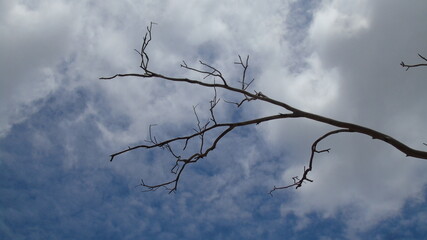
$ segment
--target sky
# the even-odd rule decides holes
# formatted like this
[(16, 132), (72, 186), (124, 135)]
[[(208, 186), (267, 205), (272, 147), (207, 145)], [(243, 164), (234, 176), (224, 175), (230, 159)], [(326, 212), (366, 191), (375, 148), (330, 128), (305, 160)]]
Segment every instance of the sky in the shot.
[[(213, 95), (212, 89), (155, 79), (122, 78), (104, 81), (100, 77), (129, 72), (141, 73), (139, 56), (133, 49), (139, 49), (147, 26), (153, 21), (152, 40), (148, 48), (151, 69), (164, 75), (186, 77), (209, 82), (213, 80), (179, 67), (183, 60), (190, 66), (198, 67), (199, 59), (219, 69), (231, 85), (238, 86), (242, 71), (234, 62), (241, 56), (250, 55), (248, 77), (256, 79), (248, 91), (259, 91), (268, 96), (303, 110), (372, 128), (389, 135), (416, 149), (427, 150), (426, 100), (427, 68), (415, 68), (407, 71), (399, 65), (402, 60), (409, 64), (423, 61), (416, 54), (427, 55), (427, 1), (368, 0), (210, 1), (183, 0), (155, 1), (148, 0), (102, 1), (28, 0), (1, 1), (0, 6), (0, 239), (351, 239), (424, 239), (427, 234), (427, 190), (427, 161), (408, 157), (389, 145), (354, 133), (333, 136), (321, 142), (319, 148), (331, 148), (330, 152), (317, 155), (309, 177), (315, 181), (297, 189), (289, 189), (267, 194), (273, 187), (291, 184), (293, 176), (300, 175), (310, 156), (311, 143), (334, 127), (302, 119), (286, 119), (238, 129), (226, 136), (209, 156), (188, 167), (182, 176), (176, 193), (169, 194), (163, 189), (148, 193), (138, 186), (142, 178), (149, 185), (169, 180), (173, 159), (167, 152), (139, 150), (125, 154), (110, 162), (109, 154), (146, 142), (149, 137), (149, 126), (153, 124), (153, 135), (162, 140), (191, 133), (197, 124), (192, 107), (197, 105), (198, 116), (205, 122), (209, 116), (209, 102)], [(237, 109), (223, 100), (236, 101), (243, 97), (220, 91), (221, 100), (214, 114), (222, 121), (251, 119), (285, 111), (267, 104), (250, 102)]]

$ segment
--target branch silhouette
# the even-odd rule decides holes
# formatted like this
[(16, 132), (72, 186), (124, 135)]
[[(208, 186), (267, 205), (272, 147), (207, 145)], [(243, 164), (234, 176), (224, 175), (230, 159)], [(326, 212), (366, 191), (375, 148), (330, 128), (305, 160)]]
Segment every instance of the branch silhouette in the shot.
[[(419, 67), (423, 66), (427, 66), (427, 63), (423, 63), (410, 65), (406, 64), (403, 61), (399, 64), (403, 67), (406, 67), (406, 71), (410, 69), (411, 68)], [(427, 58), (426, 58), (420, 54), (417, 55), (422, 59), (427, 62)]]
[[(338, 128), (323, 135), (313, 142), (308, 166), (304, 167), (301, 177), (293, 177), (293, 183), (283, 186), (275, 187), (268, 193), (272, 194), (274, 191), (293, 187), (298, 188), (304, 183), (314, 181), (307, 176), (313, 169), (313, 162), (316, 154), (330, 151), (330, 149), (317, 150), (317, 146), (319, 142), (333, 135), (343, 133), (358, 133), (381, 141), (393, 147), (407, 156), (422, 159), (427, 159), (427, 152), (411, 148), (398, 140), (381, 132), (356, 124), (337, 120), (301, 110), (288, 104), (269, 97), (262, 93), (255, 91), (251, 92), (247, 90), (254, 80), (247, 82), (246, 76), (249, 63), (249, 55), (244, 61), (239, 54), (239, 61), (233, 63), (242, 67), (242, 76), (239, 82), (240, 86), (234, 87), (223, 75), (219, 69), (199, 60), (200, 68), (191, 67), (184, 60), (180, 67), (202, 75), (204, 80), (213, 78), (213, 82), (164, 75), (150, 70), (148, 65), (150, 58), (146, 51), (149, 44), (152, 39), (152, 27), (154, 23), (151, 23), (143, 39), (141, 51), (137, 51), (141, 58), (140, 67), (144, 73), (126, 73), (118, 74), (108, 77), (101, 77), (100, 80), (108, 80), (125, 77), (154, 78), (169, 81), (196, 85), (214, 90), (214, 95), (210, 102), (210, 118), (206, 123), (202, 124), (199, 118), (195, 106), (193, 110), (197, 121), (197, 127), (193, 129), (194, 133), (161, 141), (157, 140), (152, 134), (150, 124), (149, 135), (149, 140), (144, 144), (126, 148), (110, 155), (110, 161), (113, 161), (115, 157), (140, 148), (145, 149), (161, 148), (169, 152), (174, 159), (175, 163), (170, 172), (173, 176), (171, 180), (152, 185), (145, 183), (142, 179), (140, 185), (148, 191), (153, 191), (163, 187), (171, 193), (176, 191), (183, 172), (189, 164), (195, 163), (204, 158), (217, 147), (218, 143), (229, 133), (241, 127), (260, 124), (264, 122), (287, 119), (308, 119)], [(217, 123), (215, 116), (215, 109), (220, 100), (217, 95), (218, 88), (240, 96), (242, 100), (238, 102), (227, 102), (235, 105), (239, 108), (249, 101), (257, 101), (280, 107), (285, 112), (243, 121)], [(170, 145), (174, 143), (182, 143), (184, 152), (188, 146), (189, 140), (198, 139), (198, 150), (192, 152), (186, 157), (176, 154)], [(408, 69), (412, 67), (423, 66), (427, 64), (407, 65), (402, 62), (402, 66)], [(206, 133), (213, 133), (217, 132), (215, 137), (207, 139)], [(217, 78), (221, 79), (220, 83), (215, 82)], [(419, 56), (427, 61), (423, 56)]]

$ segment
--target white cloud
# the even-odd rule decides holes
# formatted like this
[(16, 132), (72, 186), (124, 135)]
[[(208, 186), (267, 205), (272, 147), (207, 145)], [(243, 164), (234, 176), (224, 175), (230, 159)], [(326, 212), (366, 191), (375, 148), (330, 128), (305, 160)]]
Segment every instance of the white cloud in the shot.
[(337, 38), (350, 38), (354, 37), (362, 31), (368, 30), (370, 26), (369, 15), (370, 14), (368, 1), (354, 1), (350, 3), (340, 1), (331, 1), (325, 1), (321, 4), (320, 9), (315, 13), (314, 20), (310, 28), (311, 35), (313, 38), (314, 44), (320, 44), (332, 41)]
[[(33, 101), (43, 98), (44, 96), (57, 88), (60, 81), (59, 77), (55, 72), (55, 66), (67, 54), (69, 49), (70, 39), (73, 33), (73, 28), (70, 24), (72, 17), (71, 13), (67, 9), (67, 4), (55, 1), (51, 3), (44, 2), (31, 8), (22, 3), (17, 2), (6, 4), (1, 19), (2, 23), (0, 28), (2, 33), (2, 37), (0, 41), (1, 50), (0, 65), (0, 71), (2, 72), (1, 89), (0, 95), (2, 104), (0, 108), (0, 113), (3, 117), (0, 123), (0, 134), (4, 135), (9, 130), (10, 126), (26, 117), (30, 111), (30, 113), (34, 111), (31, 106)], [(23, 105), (28, 105), (24, 109)]]
[[(278, 66), (276, 71), (280, 84), (276, 84), (270, 79), (273, 95), (295, 106), (344, 120), (362, 124), (384, 132), (412, 146), (422, 149), (421, 143), (425, 138), (426, 127), (421, 122), (427, 117), (422, 99), (426, 85), (423, 70), (417, 68), (418, 73), (406, 73), (398, 64), (403, 56), (407, 56), (418, 52), (405, 46), (409, 43), (425, 50), (425, 45), (422, 41), (427, 35), (425, 29), (420, 24), (422, 12), (427, 6), (417, 2), (414, 6), (396, 1), (371, 3), (366, 1), (358, 1), (350, 3), (343, 1), (324, 1), (314, 15), (313, 21), (308, 32), (307, 42), (302, 42), (314, 52), (307, 60), (307, 67), (288, 80), (292, 74)], [(322, 145), (332, 148), (332, 152), (317, 157), (311, 177), (315, 179), (315, 183), (305, 185), (302, 190), (296, 192), (293, 200), (282, 205), (282, 213), (286, 215), (291, 212), (303, 218), (309, 213), (316, 212), (327, 218), (334, 218), (344, 211), (347, 217), (349, 236), (358, 231), (365, 231), (386, 218), (398, 214), (407, 199), (419, 195), (427, 182), (420, 178), (414, 184), (414, 177), (427, 170), (423, 160), (409, 159), (393, 148), (369, 139), (345, 135), (331, 138)], [(295, 158), (283, 160), (293, 163), (285, 172), (283, 181), (291, 182), (291, 177), (301, 173), (309, 152), (310, 143), (322, 134), (317, 124), (286, 122), (282, 124), (273, 124), (266, 128), (267, 141), (294, 153), (301, 162), (295, 163)], [(274, 78), (275, 73), (268, 73), (268, 79)], [(317, 84), (309, 86), (313, 79), (317, 79)], [(408, 17), (409, 9), (413, 10), (412, 17)], [(402, 27), (406, 29), (404, 33), (399, 32)], [(294, 152), (301, 149), (305, 154)], [(409, 32), (405, 26), (412, 26)]]
[[(254, 89), (303, 109), (348, 121), (354, 121), (385, 132), (415, 146), (420, 146), (427, 129), (424, 125), (427, 114), (423, 98), (426, 87), (425, 74), (420, 68), (404, 72), (398, 64), (401, 60), (416, 59), (416, 52), (424, 53), (427, 33), (424, 26), (426, 2), (420, 1), (409, 4), (401, 1), (346, 1), (333, 0), (320, 3), (306, 1), (275, 2), (255, 1), (182, 1), (100, 1), (64, 3), (56, 1), (37, 1), (30, 4), (2, 2), (0, 9), (1, 32), (9, 33), (1, 40), (2, 52), (0, 70), (5, 73), (1, 81), (2, 117), (0, 128), (4, 135), (13, 124), (34, 112), (38, 105), (31, 104), (58, 89), (69, 93), (82, 88), (91, 98), (79, 100), (85, 103), (73, 119), (63, 119), (59, 127), (66, 157), (63, 166), (67, 171), (77, 166), (103, 166), (99, 156), (88, 162), (88, 153), (80, 155), (87, 140), (104, 151), (113, 151), (147, 139), (149, 124), (157, 124), (156, 135), (163, 137), (180, 135), (196, 125), (192, 106), (199, 104), (200, 117), (205, 117), (206, 104), (213, 92), (196, 87), (149, 79), (118, 79), (100, 82), (97, 77), (126, 72), (138, 72), (139, 59), (133, 49), (139, 47), (147, 24), (151, 21), (158, 23), (153, 29), (153, 40), (149, 48), (151, 66), (157, 71), (176, 76), (198, 76), (178, 68), (182, 60), (197, 67), (197, 60), (203, 60), (223, 71), (233, 85), (240, 77), (240, 69), (232, 63), (237, 60), (237, 54), (250, 54), (250, 77), (256, 77)], [(254, 188), (266, 195), (269, 187), (292, 181), (290, 177), (300, 174), (308, 159), (311, 142), (331, 128), (307, 121), (291, 120), (257, 125), (259, 131), (241, 130), (243, 136), (230, 135), (210, 157), (185, 173), (175, 202), (157, 193), (143, 200), (158, 206), (144, 205), (127, 194), (125, 201), (133, 203), (130, 207), (144, 208), (153, 223), (142, 218), (145, 229), (172, 234), (161, 227), (162, 221), (170, 221), (179, 211), (180, 219), (208, 221), (205, 231), (214, 231), (218, 222), (257, 221), (280, 208), (282, 215), (261, 223), (285, 224), (288, 213), (296, 214), (301, 229), (310, 225), (309, 214), (316, 213), (327, 220), (346, 216), (349, 235), (371, 228), (380, 221), (397, 214), (408, 198), (417, 197), (425, 184), (423, 179), (413, 179), (427, 170), (423, 161), (404, 158), (399, 152), (384, 144), (352, 134), (332, 137), (321, 144), (332, 149), (331, 153), (317, 156), (311, 177), (316, 181), (298, 190), (283, 193), (285, 201), (273, 199), (274, 208)], [(152, 174), (152, 182), (167, 178), (170, 165), (167, 154), (155, 152), (161, 161), (153, 161), (145, 152), (108, 165), (113, 173), (130, 181)], [(47, 152), (57, 144), (46, 131), (38, 130), (33, 133), (34, 149)], [(260, 104), (248, 105), (241, 115), (247, 117), (283, 111)], [(217, 111), (218, 117), (228, 118), (232, 109), (224, 103), (225, 109)], [(270, 231), (270, 226), (260, 225), (256, 232)], [(187, 230), (197, 234), (203, 231), (192, 225)], [(59, 101), (66, 101), (70, 96), (63, 94)], [(100, 136), (86, 138), (93, 131)], [(28, 112), (22, 113), (23, 105), (28, 106)], [(155, 216), (159, 210), (164, 216)], [(98, 190), (91, 184), (91, 191)]]
[[(315, 11), (312, 24), (308, 26), (305, 40), (293, 47), (287, 40), (286, 23), (281, 17), (286, 16), (286, 11), (279, 13), (264, 6), (257, 6), (259, 10), (255, 14), (244, 5), (240, 11), (231, 13), (219, 4), (213, 9), (206, 3), (196, 3), (200, 11), (186, 11), (186, 5), (175, 3), (165, 8), (161, 24), (155, 27), (155, 38), (159, 40), (153, 47), (153, 66), (167, 67), (189, 54), (196, 56), (194, 52), (198, 45), (211, 47), (216, 51), (211, 58), (226, 73), (232, 73), (233, 56), (226, 56), (236, 49), (250, 51), (257, 79), (256, 88), (275, 98), (283, 100), (303, 109), (365, 124), (391, 134), (407, 134), (402, 136), (403, 140), (414, 139), (419, 140), (420, 133), (405, 133), (397, 127), (402, 114), (394, 108), (401, 105), (393, 96), (403, 85), (398, 83), (398, 78), (405, 75), (398, 65), (400, 60), (393, 51), (394, 45), (380, 45), (386, 52), (373, 51), (378, 44), (387, 42), (390, 30), (381, 25), (392, 15), (380, 19), (380, 7), (362, 1), (350, 4), (339, 1), (326, 1)], [(295, 193), (293, 200), (284, 204), (282, 210), (284, 216), (291, 211), (304, 220), (305, 215), (315, 211), (325, 218), (333, 218), (341, 213), (348, 215), (349, 235), (354, 231), (367, 230), (383, 219), (397, 214), (407, 199), (417, 195), (425, 183), (421, 181), (408, 187), (412, 181), (412, 176), (425, 167), (419, 162), (402, 162), (402, 156), (393, 149), (382, 144), (348, 136), (348, 141), (331, 139), (327, 144), (334, 148), (331, 154), (318, 157), (312, 176), (316, 182)], [(160, 118), (168, 124), (190, 121), (193, 117), (189, 110), (182, 116), (183, 110), (203, 100), (203, 95), (195, 89), (190, 99), (179, 97), (186, 95), (187, 89), (166, 84), (159, 88), (151, 82), (143, 85), (126, 79), (126, 84), (110, 83), (113, 87), (106, 88), (115, 109), (123, 109), (121, 113), (130, 115), (133, 124), (154, 122)], [(285, 180), (291, 181), (290, 177), (300, 173), (307, 159), (310, 143), (327, 129), (317, 124), (286, 122), (282, 124), (276, 122), (265, 126), (266, 140), (287, 154), (283, 164), (290, 167), (285, 173)], [(299, 52), (291, 51), (295, 46), (305, 59), (305, 66), (294, 70), (291, 63)], [(140, 115), (140, 106), (134, 102), (150, 102), (156, 95), (160, 97), (144, 108), (151, 116)], [(220, 179), (236, 180), (227, 172), (222, 172), (216, 181), (220, 187), (227, 184)], [(167, 114), (176, 117), (177, 121), (162, 118), (159, 109), (174, 109)], [(128, 139), (136, 129), (143, 131), (147, 124), (137, 128), (132, 127), (123, 139)], [(245, 175), (251, 174), (252, 163), (242, 164)], [(425, 115), (410, 117), (405, 121), (418, 122)], [(172, 87), (176, 90), (172, 95), (164, 96)], [(261, 113), (272, 112), (267, 108), (258, 108)], [(228, 205), (234, 209), (234, 202), (229, 199)], [(173, 74), (184, 74), (173, 70), (166, 70)], [(386, 71), (401, 73), (394, 76)], [(396, 178), (396, 168), (401, 169)], [(382, 107), (385, 101), (390, 107)], [(169, 29), (168, 25), (173, 25), (175, 29)], [(415, 79), (413, 84), (421, 86)], [(172, 17), (175, 11), (180, 14)], [(346, 146), (345, 151), (338, 151)], [(359, 146), (356, 151), (353, 146)]]

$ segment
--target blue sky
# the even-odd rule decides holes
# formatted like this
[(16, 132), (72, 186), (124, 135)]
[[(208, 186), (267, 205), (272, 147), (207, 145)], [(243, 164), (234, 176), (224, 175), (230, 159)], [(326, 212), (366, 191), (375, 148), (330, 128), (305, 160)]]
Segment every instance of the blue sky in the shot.
[[(149, 49), (151, 69), (166, 74), (200, 79), (199, 75), (180, 68), (183, 59), (192, 67), (202, 60), (222, 70), (230, 83), (237, 84), (241, 72), (233, 63), (241, 56), (250, 55), (250, 77), (256, 79), (252, 89), (301, 109), (376, 129), (390, 135), (415, 148), (426, 149), (423, 143), (427, 142), (426, 69), (421, 68), (405, 71), (399, 65), (400, 61), (415, 63), (420, 61), (417, 54), (427, 55), (426, 38), (427, 2), (423, 0), (405, 1), (390, 0), (364, 1), (325, 0), (321, 1), (132, 1), (64, 1), (43, 0), (39, 1), (0, 1), (0, 102), (0, 239), (352, 239), (423, 239), (427, 234), (426, 173), (427, 162), (406, 157), (395, 149), (364, 136), (353, 134), (335, 136), (322, 142), (322, 147), (332, 147), (331, 153), (317, 156), (311, 177), (315, 181), (297, 190), (292, 189), (268, 194), (272, 187), (289, 184), (292, 176), (299, 175), (308, 159), (312, 142), (333, 128), (305, 120), (283, 120), (240, 129), (228, 135), (208, 157), (186, 170), (175, 195), (162, 190), (146, 193), (138, 186), (142, 177), (149, 185), (168, 180), (173, 160), (163, 151), (135, 151), (109, 162), (109, 154), (143, 142), (147, 138), (150, 124), (155, 124), (154, 133), (160, 140), (193, 132), (196, 122), (192, 107), (196, 104), (200, 118), (207, 119), (212, 90), (153, 79), (119, 79), (100, 81), (98, 77), (127, 72), (138, 72), (139, 60), (133, 49), (139, 48), (147, 25), (154, 21), (153, 38)], [(229, 104), (221, 101), (216, 112), (218, 119), (245, 119), (278, 113), (278, 108), (251, 102), (238, 111)], [(234, 99), (231, 95), (221, 92), (221, 98)]]

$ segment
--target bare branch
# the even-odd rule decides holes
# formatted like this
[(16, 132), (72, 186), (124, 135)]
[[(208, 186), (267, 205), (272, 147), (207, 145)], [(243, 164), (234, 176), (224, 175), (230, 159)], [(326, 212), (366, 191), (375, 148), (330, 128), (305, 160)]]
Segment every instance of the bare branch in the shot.
[(331, 148), (320, 150), (318, 150), (317, 147), (318, 143), (324, 139), (334, 134), (336, 134), (344, 132), (353, 132), (352, 130), (348, 129), (337, 129), (339, 130), (334, 130), (329, 132), (325, 134), (319, 138), (312, 144), (311, 151), (311, 155), (309, 161), (308, 167), (304, 167), (304, 169), (302, 177), (300, 178), (297, 176), (292, 178), (294, 182), (295, 183), (286, 186), (280, 187), (278, 187), (274, 186), (274, 187), (269, 193), (271, 196), (274, 191), (278, 190), (283, 189), (294, 187), (297, 189), (302, 186), (302, 184), (306, 181), (312, 182), (314, 181), (308, 178), (308, 174), (313, 168), (313, 163), (314, 155), (317, 153), (329, 152)]
[(219, 103), (220, 99), (217, 98), (217, 92), (216, 87), (212, 88), (214, 89), (214, 95), (212, 100), (210, 100), (210, 107), (209, 111), (210, 109), (211, 120), (216, 124), (217, 124), (216, 117), (215, 119), (214, 109), (217, 105)]
[[(405, 64), (403, 61), (399, 64), (403, 67), (406, 67), (406, 71), (410, 69), (409, 68), (424, 66), (427, 66), (427, 63), (423, 63), (411, 65)], [(422, 59), (427, 62), (427, 58), (422, 56), (423, 55), (419, 54), (417, 55)]]
[(147, 74), (149, 60), (148, 53), (147, 55), (146, 49), (148, 45), (152, 39), (152, 28), (153, 24), (157, 24), (152, 22), (151, 22), (149, 27), (147, 27), (147, 31), (143, 39), (143, 42), (141, 46), (141, 50), (139, 51), (135, 49), (136, 52), (138, 52), (141, 58), (141, 61), (140, 66)]
[(242, 76), (242, 80), (239, 82), (242, 84), (241, 87), (242, 90), (246, 90), (252, 83), (255, 80), (253, 79), (248, 83), (245, 82), (246, 76), (246, 72), (248, 68), (249, 64), (249, 54), (247, 57), (245, 63), (243, 61), (240, 55), (238, 55), (239, 59), (239, 62), (234, 62), (234, 64), (237, 64), (242, 66), (243, 70)]
[(111, 161), (117, 156), (125, 153), (131, 151), (141, 148), (149, 149), (151, 148), (162, 147), (167, 144), (180, 141), (187, 141), (194, 138), (199, 136), (209, 131), (220, 128), (229, 127), (233, 128), (247, 126), (278, 119), (293, 118), (297, 118), (298, 116), (294, 114), (276, 114), (278, 115), (273, 115), (265, 117), (253, 119), (247, 121), (224, 123), (215, 124), (202, 130), (192, 134), (186, 136), (173, 138), (161, 142), (157, 142), (154, 136), (153, 141), (149, 141), (153, 144), (143, 144), (132, 147), (129, 147), (121, 151), (111, 154)]
[(426, 61), (427, 61), (427, 58), (422, 56), (421, 54), (418, 54), (419, 57)]
[[(314, 181), (308, 178), (308, 174), (313, 170), (313, 161), (315, 154), (329, 152), (330, 149), (317, 149), (317, 144), (324, 139), (332, 135), (345, 132), (353, 132), (369, 136), (373, 139), (378, 139), (400, 151), (410, 157), (422, 159), (427, 159), (427, 152), (414, 149), (391, 137), (385, 134), (369, 128), (359, 125), (334, 119), (303, 111), (288, 104), (269, 97), (258, 91), (248, 92), (248, 88), (254, 80), (246, 84), (246, 77), (249, 64), (249, 55), (244, 61), (239, 54), (239, 61), (234, 63), (243, 68), (240, 86), (236, 87), (229, 85), (227, 80), (219, 70), (209, 64), (199, 61), (203, 69), (199, 69), (188, 66), (184, 60), (181, 67), (204, 75), (203, 80), (212, 77), (213, 82), (178, 77), (168, 76), (149, 70), (148, 65), (149, 61), (149, 57), (147, 53), (147, 47), (152, 38), (151, 32), (153, 23), (151, 23), (143, 39), (141, 50), (137, 51), (141, 57), (141, 62), (140, 67), (145, 71), (141, 74), (137, 73), (129, 73), (119, 74), (109, 77), (101, 77), (100, 79), (106, 80), (124, 77), (153, 78), (162, 79), (168, 81), (185, 83), (213, 89), (214, 94), (210, 102), (210, 118), (203, 125), (196, 110), (197, 105), (192, 108), (196, 118), (196, 127), (193, 134), (168, 139), (163, 141), (159, 141), (152, 134), (152, 127), (155, 125), (150, 125), (149, 130), (149, 139), (147, 143), (128, 148), (110, 155), (110, 162), (116, 157), (123, 154), (140, 148), (145, 149), (160, 148), (169, 151), (174, 160), (174, 164), (170, 171), (174, 176), (171, 180), (162, 183), (151, 185), (146, 184), (141, 180), (140, 186), (144, 187), (148, 191), (154, 191), (160, 188), (165, 188), (170, 192), (176, 192), (180, 178), (187, 165), (198, 162), (198, 160), (206, 157), (212, 151), (216, 148), (218, 143), (229, 133), (238, 128), (246, 126), (255, 125), (265, 122), (290, 118), (303, 118), (339, 128), (325, 134), (312, 143), (310, 158), (308, 164), (305, 168), (301, 177), (292, 177), (293, 183), (282, 187), (274, 187), (270, 192), (270, 194), (276, 190), (293, 187), (297, 188), (301, 187), (303, 183)], [(220, 123), (215, 117), (215, 109), (219, 103), (218, 92), (220, 89), (237, 95), (244, 98), (239, 102), (225, 102), (234, 104), (240, 108), (245, 102), (256, 101), (269, 105), (274, 105), (283, 109), (287, 113), (282, 113), (255, 118), (242, 121)], [(198, 149), (193, 152), (186, 153), (189, 141), (193, 139), (198, 139)], [(183, 154), (177, 154), (172, 148), (172, 144), (183, 142)], [(423, 66), (427, 66), (427, 64), (407, 65), (402, 62), (401, 65), (408, 69), (412, 67)], [(208, 132), (215, 136), (211, 139), (205, 139)], [(222, 83), (215, 82), (215, 78), (220, 78)], [(427, 61), (425, 57), (419, 55), (423, 60)]]
[(227, 83), (221, 72), (217, 69), (212, 66), (201, 61), (199, 61), (200, 64), (210, 69), (212, 71), (206, 71), (194, 68), (188, 66), (184, 60), (182, 65), (181, 63), (181, 67), (192, 71), (204, 74), (206, 74), (204, 78), (205, 79), (208, 77), (219, 77), (222, 81), (225, 86), (227, 86)]
[[(172, 184), (173, 188), (167, 188), (171, 192), (177, 189), (179, 179), (186, 165), (191, 163), (195, 163), (200, 159), (205, 157), (213, 150), (214, 150), (221, 139), (235, 128), (256, 124), (277, 119), (291, 118), (298, 117), (293, 114), (279, 114), (261, 118), (238, 122), (215, 124), (209, 127), (206, 125), (201, 125), (195, 110), (197, 120), (198, 130), (195, 129), (196, 132), (190, 135), (170, 139), (160, 142), (152, 135), (150, 126), (150, 144), (146, 145), (147, 144), (138, 145), (133, 147), (129, 147), (123, 150), (110, 155), (112, 161), (117, 156), (139, 148), (147, 149), (156, 148), (160, 148), (168, 150), (176, 160), (175, 165), (171, 168), (171, 173), (176, 174), (175, 179), (156, 185), (140, 185), (152, 190), (156, 190), (160, 187), (167, 187)], [(189, 140), (194, 138), (199, 137), (200, 144), (199, 151), (186, 158), (176, 154), (172, 150), (170, 144), (175, 142), (184, 141), (185, 147), (187, 146)], [(213, 142), (208, 148), (204, 148), (205, 139), (204, 138), (206, 133), (218, 128), (225, 128), (215, 139)], [(179, 166), (179, 162), (184, 165)]]

